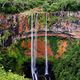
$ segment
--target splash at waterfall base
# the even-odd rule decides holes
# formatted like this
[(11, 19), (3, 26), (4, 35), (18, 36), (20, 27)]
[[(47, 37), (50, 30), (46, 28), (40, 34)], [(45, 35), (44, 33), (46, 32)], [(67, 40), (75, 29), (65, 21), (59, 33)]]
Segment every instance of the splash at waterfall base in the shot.
[[(43, 59), (37, 59), (37, 64), (36, 65), (38, 72), (38, 80), (45, 80), (45, 74), (44, 76), (45, 70), (44, 72), (45, 68), (45, 60)], [(23, 65), (24, 67), (23, 66), (23, 71), (25, 75), (25, 77), (30, 78), (32, 78), (31, 71), (31, 64), (30, 59), (29, 61), (24, 63)], [(49, 76), (51, 79), (52, 80), (56, 80), (55, 77), (54, 73), (52, 69), (53, 69), (53, 62), (49, 61), (48, 61), (49, 69)]]

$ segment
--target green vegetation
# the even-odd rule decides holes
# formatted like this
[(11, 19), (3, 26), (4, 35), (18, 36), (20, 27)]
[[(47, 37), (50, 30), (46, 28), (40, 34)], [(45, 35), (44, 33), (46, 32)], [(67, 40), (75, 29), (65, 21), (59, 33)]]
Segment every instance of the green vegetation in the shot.
[(57, 52), (58, 47), (57, 44), (60, 39), (59, 39), (56, 37), (48, 37), (48, 38), (50, 45), (51, 48), (54, 54), (58, 53)]
[(43, 4), (43, 1), (39, 0), (34, 0), (36, 1), (30, 0), (12, 0), (14, 1), (10, 0), (5, 0), (7, 1), (3, 0), (0, 0), (0, 12), (9, 13), (17, 13), (22, 11), (31, 9), (39, 6)]
[(25, 76), (20, 76), (16, 74), (13, 74), (13, 73), (9, 71), (10, 72), (6, 72), (1, 66), (0, 69), (0, 80), (30, 80), (26, 78), (23, 77)]
[(78, 39), (71, 41), (69, 41), (68, 46), (68, 48), (66, 52), (62, 57), (62, 58), (59, 59), (54, 61), (54, 65), (53, 69), (56, 77), (56, 80), (80, 80), (80, 75), (79, 77), (80, 73), (80, 66), (79, 68), (80, 64), (80, 53), (79, 55), (80, 49), (80, 40), (76, 40)]
[(61, 11), (76, 11), (80, 10), (80, 1), (76, 0), (55, 0), (55, 2), (51, 3), (46, 2), (45, 5), (43, 5), (44, 10), (50, 12), (59, 11), (63, 10)]
[(23, 67), (22, 64), (30, 58), (28, 57), (29, 58), (25, 57), (26, 56), (22, 53), (24, 53), (24, 49), (22, 49), (19, 43), (21, 42), (18, 42), (16, 46), (16, 44), (12, 44), (10, 47), (6, 48), (1, 48), (0, 55), (0, 65), (3, 65), (6, 71), (10, 70), (9, 69), (14, 72), (21, 74), (23, 72), (21, 71)]
[(33, 0), (35, 1), (31, 0), (12, 0), (14, 1), (10, 0), (5, 0), (7, 1), (3, 0), (0, 0), (0, 12), (9, 13), (17, 13), (25, 10), (29, 10), (35, 8), (35, 7), (39, 7), (43, 9), (44, 11), (51, 12), (63, 10), (64, 11), (79, 11), (80, 9), (80, 1), (78, 0), (52, 0), (54, 1), (50, 0)]
[[(10, 35), (8, 31), (3, 32), (6, 33), (2, 36), (0, 36), (0, 80), (15, 80), (13, 79), (18, 80), (20, 79), (23, 80), (26, 80), (26, 78), (24, 79), (24, 76), (23, 77), (18, 75), (21, 75), (25, 75), (23, 73), (23, 67), (25, 66), (21, 66), (25, 63), (23, 62), (27, 62), (29, 59), (29, 57), (27, 57), (22, 53), (24, 53), (24, 49), (22, 49), (20, 45), (20, 41), (15, 41), (17, 42), (12, 44), (8, 47), (7, 48), (2, 45), (3, 40), (6, 40), (9, 35)], [(1, 68), (2, 66), (4, 69), (3, 71)], [(14, 73), (16, 74), (13, 74)]]

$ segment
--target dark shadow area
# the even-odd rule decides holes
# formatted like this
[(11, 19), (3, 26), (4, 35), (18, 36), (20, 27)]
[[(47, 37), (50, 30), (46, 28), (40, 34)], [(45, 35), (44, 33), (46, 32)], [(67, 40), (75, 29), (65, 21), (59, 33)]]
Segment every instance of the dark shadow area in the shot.
[(7, 47), (11, 45), (12, 43), (12, 36), (9, 36), (7, 40), (4, 41), (4, 46)]
[[(50, 62), (48, 63), (49, 67), (49, 75), (45, 75), (45, 62), (43, 61), (39, 62), (37, 62), (37, 68), (38, 76), (38, 80), (57, 80), (55, 78), (54, 72), (52, 71), (53, 67), (53, 63)], [(23, 64), (24, 68), (23, 66), (23, 71), (25, 75), (25, 77), (29, 78), (33, 77), (31, 75), (31, 62), (29, 61), (27, 62), (26, 62)], [(49, 78), (50, 78), (51, 79), (49, 79)]]

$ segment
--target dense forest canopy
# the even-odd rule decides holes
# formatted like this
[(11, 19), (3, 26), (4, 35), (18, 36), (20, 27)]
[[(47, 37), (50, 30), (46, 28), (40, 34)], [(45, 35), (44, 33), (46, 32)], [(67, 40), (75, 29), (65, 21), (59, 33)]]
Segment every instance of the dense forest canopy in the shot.
[(31, 8), (39, 7), (43, 9), (44, 11), (48, 12), (61, 11), (59, 10), (68, 11), (79, 11), (80, 9), (80, 1), (78, 0), (5, 0), (7, 1), (3, 0), (0, 0), (0, 12), (11, 13), (15, 13), (20, 12), (26, 10), (33, 9)]

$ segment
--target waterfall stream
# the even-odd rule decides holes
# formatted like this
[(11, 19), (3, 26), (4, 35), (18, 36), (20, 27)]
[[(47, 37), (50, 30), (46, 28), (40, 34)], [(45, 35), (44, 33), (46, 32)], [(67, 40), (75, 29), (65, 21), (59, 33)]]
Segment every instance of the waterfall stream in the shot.
[(49, 75), (48, 66), (48, 52), (47, 48), (48, 44), (47, 37), (48, 25), (47, 21), (48, 17), (47, 13), (46, 15), (46, 19), (45, 32), (45, 80), (51, 80)]
[[(38, 72), (37, 72), (37, 68), (36, 68), (36, 59), (37, 59), (37, 23), (38, 23), (38, 14), (35, 14), (35, 28), (34, 28), (34, 21), (33, 21), (34, 20), (33, 18), (34, 18), (34, 15), (33, 14), (31, 15), (31, 72), (32, 72), (32, 80), (38, 80)], [(48, 41), (47, 41), (47, 27), (48, 27), (48, 24), (47, 24), (47, 14), (46, 14), (46, 25), (45, 25), (45, 80), (52, 80), (49, 78), (49, 72), (48, 72), (48, 51), (47, 51), (47, 45), (49, 44), (47, 43)], [(34, 35), (35, 35), (35, 36)], [(34, 37), (33, 37), (34, 36)]]
[(31, 68), (32, 76), (32, 80), (38, 80), (37, 73), (36, 63), (37, 53), (37, 30), (36, 26), (37, 22), (37, 17), (39, 16), (36, 15), (35, 28), (35, 38), (34, 40), (33, 33), (34, 29), (33, 28), (33, 14), (31, 17)]
[(33, 15), (31, 15), (31, 68), (32, 76), (32, 80), (35, 80), (34, 75), (34, 59), (33, 46)]
[(38, 18), (38, 14), (35, 14), (35, 19), (36, 17), (35, 22), (35, 30), (33, 31), (35, 31), (34, 35), (35, 33), (34, 45), (34, 64), (35, 76), (36, 80), (38, 80), (37, 73), (36, 63), (37, 55), (37, 26)]
[(47, 13), (46, 16), (46, 20), (45, 33), (45, 75), (48, 75), (48, 58), (47, 45), (47, 24), (48, 26), (47, 21)]

